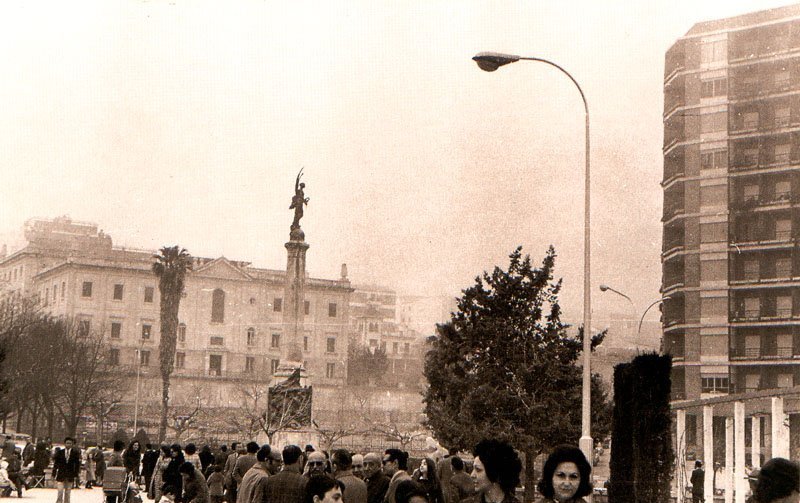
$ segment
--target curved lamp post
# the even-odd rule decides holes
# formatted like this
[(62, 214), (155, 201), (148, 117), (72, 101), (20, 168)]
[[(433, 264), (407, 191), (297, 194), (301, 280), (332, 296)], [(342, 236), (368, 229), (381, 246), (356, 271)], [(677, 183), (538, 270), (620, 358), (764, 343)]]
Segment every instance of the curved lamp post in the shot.
[[(615, 289), (605, 284), (600, 284), (599, 289), (603, 292), (610, 291), (626, 299), (630, 305), (633, 313), (632, 323), (634, 322), (637, 315), (636, 307), (631, 298), (622, 292)], [(639, 353), (638, 338), (638, 331), (634, 336), (635, 349), (637, 354)], [(632, 326), (629, 332), (633, 331)], [(632, 334), (628, 334), (629, 337)]]
[(590, 237), (590, 136), (588, 104), (584, 92), (573, 76), (558, 64), (542, 58), (528, 57), (491, 52), (481, 52), (472, 58), (483, 71), (492, 72), (502, 66), (522, 60), (527, 61), (541, 62), (556, 68), (568, 77), (579, 91), (585, 109), (585, 177), (584, 220), (584, 255), (583, 324), (584, 328), (583, 349), (582, 416), (582, 435), (579, 442), (580, 447), (588, 460), (593, 460), (593, 441), (591, 435), (591, 368), (590, 364), (591, 340)]

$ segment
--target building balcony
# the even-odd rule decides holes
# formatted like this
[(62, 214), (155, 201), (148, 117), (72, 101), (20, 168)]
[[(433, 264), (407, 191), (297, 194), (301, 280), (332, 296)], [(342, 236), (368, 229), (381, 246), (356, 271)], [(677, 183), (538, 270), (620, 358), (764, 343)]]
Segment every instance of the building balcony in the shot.
[(671, 400), (686, 400), (686, 393), (685, 388), (681, 386), (681, 387), (673, 385), (671, 389)]
[(744, 250), (755, 250), (776, 249), (791, 248), (796, 240), (789, 235), (788, 237), (784, 235), (776, 235), (775, 237), (767, 238), (755, 238), (747, 237), (741, 240), (732, 240), (729, 245), (730, 248), (738, 253)]
[(737, 361), (758, 361), (771, 360), (790, 359), (800, 358), (800, 354), (796, 354), (792, 346), (779, 346), (771, 348), (741, 348), (743, 349), (730, 348), (730, 359)]
[(771, 312), (762, 312), (757, 310), (749, 311), (748, 310), (736, 311), (730, 314), (729, 318), (732, 323), (751, 323), (756, 322), (760, 324), (767, 325), (774, 324), (778, 325), (786, 322), (800, 319), (800, 315), (792, 313), (792, 309), (777, 309)]
[(794, 201), (790, 192), (783, 192), (774, 194), (770, 196), (762, 196), (748, 197), (745, 199), (740, 199), (732, 202), (731, 209), (738, 211), (751, 211), (758, 208), (777, 209), (785, 209), (791, 206)]

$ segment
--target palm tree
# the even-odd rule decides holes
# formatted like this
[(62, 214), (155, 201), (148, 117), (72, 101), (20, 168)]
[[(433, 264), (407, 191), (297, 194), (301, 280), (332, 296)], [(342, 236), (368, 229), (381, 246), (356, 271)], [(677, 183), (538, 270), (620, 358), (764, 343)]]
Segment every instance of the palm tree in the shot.
[(173, 372), (177, 338), (179, 305), (184, 290), (185, 276), (192, 268), (192, 257), (186, 250), (176, 245), (172, 247), (162, 247), (159, 255), (154, 255), (155, 261), (151, 269), (159, 279), (160, 305), (160, 334), (159, 353), (160, 369), (162, 380), (162, 402), (161, 415), (158, 438), (163, 443), (166, 433), (169, 403), (170, 376)]

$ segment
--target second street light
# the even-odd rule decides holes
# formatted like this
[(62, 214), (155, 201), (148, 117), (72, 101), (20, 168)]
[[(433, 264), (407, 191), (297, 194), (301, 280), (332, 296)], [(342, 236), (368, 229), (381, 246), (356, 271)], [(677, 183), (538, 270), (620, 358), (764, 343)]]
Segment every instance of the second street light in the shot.
[(472, 58), (483, 71), (492, 72), (502, 66), (522, 60), (540, 62), (556, 68), (568, 77), (579, 91), (585, 109), (585, 181), (584, 204), (584, 260), (583, 317), (584, 336), (583, 341), (582, 420), (582, 433), (579, 443), (581, 449), (588, 460), (593, 460), (593, 441), (591, 435), (591, 367), (590, 363), (591, 341), (591, 296), (590, 225), (590, 136), (588, 104), (584, 92), (573, 76), (558, 64), (542, 58), (528, 57), (491, 52), (481, 52)]

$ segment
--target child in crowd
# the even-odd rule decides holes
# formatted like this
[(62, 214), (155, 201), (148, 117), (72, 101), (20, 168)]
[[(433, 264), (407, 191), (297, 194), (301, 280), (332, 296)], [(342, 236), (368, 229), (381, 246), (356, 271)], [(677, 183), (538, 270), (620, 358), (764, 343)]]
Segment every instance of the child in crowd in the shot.
[(215, 465), (213, 473), (209, 477), (207, 481), (211, 503), (223, 503), (224, 477), (222, 473), (223, 467), (219, 465)]

